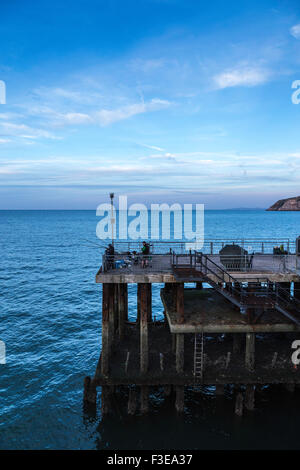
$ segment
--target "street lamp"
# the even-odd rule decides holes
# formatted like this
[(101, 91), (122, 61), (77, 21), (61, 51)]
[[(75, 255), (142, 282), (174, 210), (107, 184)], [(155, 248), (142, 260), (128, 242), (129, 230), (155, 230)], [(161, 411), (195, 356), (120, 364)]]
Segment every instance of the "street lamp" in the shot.
[(111, 234), (112, 242), (113, 247), (114, 245), (114, 226), (115, 220), (113, 216), (113, 205), (114, 193), (110, 193), (111, 205), (111, 222), (112, 236)]

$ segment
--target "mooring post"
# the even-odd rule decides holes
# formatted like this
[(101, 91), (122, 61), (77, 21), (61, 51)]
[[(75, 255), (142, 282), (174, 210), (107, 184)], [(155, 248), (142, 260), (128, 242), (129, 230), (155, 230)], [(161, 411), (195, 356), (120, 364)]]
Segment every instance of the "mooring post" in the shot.
[(201, 282), (196, 282), (196, 289), (201, 290), (203, 289), (203, 283)]
[(151, 283), (141, 283), (140, 292), (140, 353), (140, 369), (141, 373), (146, 373), (148, 369), (148, 358), (149, 354), (148, 349), (148, 329), (149, 307), (150, 309), (149, 302), (150, 297), (149, 292), (151, 288)]
[(246, 333), (246, 339), (245, 360), (245, 364), (246, 368), (250, 371), (254, 371), (255, 361), (255, 333)]
[(184, 369), (184, 334), (180, 333), (181, 334), (176, 334), (176, 369), (177, 373), (182, 373)]
[(101, 371), (103, 375), (107, 375), (109, 370), (110, 343), (109, 324), (109, 295), (110, 289), (111, 284), (107, 283), (103, 283), (102, 304), (102, 341), (101, 364)]
[(182, 413), (184, 410), (184, 386), (176, 386), (176, 392), (175, 407), (177, 412)]
[(142, 414), (146, 414), (148, 413), (149, 405), (148, 395), (149, 396), (148, 386), (141, 386), (140, 405), (140, 410)]
[(248, 384), (247, 386), (246, 384), (245, 397), (245, 405), (246, 409), (251, 411), (254, 410), (255, 404), (255, 386), (252, 384)]
[(125, 328), (125, 322), (126, 322), (128, 318), (128, 314), (127, 293), (127, 289), (128, 287), (126, 283), (120, 283), (118, 289), (118, 318), (119, 316), (118, 326), (119, 338), (123, 340)]
[(179, 323), (183, 323), (184, 321), (184, 283), (181, 282), (176, 284), (176, 304), (177, 318)]

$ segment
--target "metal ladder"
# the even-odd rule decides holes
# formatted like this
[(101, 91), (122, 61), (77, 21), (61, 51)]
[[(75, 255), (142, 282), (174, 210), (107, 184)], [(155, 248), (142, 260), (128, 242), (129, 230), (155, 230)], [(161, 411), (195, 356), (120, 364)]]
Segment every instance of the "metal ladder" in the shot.
[(195, 383), (200, 382), (201, 384), (203, 379), (204, 359), (204, 336), (203, 332), (201, 333), (195, 333), (194, 338), (194, 379)]

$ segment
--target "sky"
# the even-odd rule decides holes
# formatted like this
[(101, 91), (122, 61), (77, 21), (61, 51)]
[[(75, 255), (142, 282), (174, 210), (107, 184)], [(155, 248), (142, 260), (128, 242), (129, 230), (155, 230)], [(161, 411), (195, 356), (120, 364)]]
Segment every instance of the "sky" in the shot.
[(152, 203), (204, 203), (206, 209), (221, 209), (242, 207), (265, 208), (279, 199), (300, 195), (300, 104), (293, 103), (292, 97), (300, 83), (300, 34), (300, 1), (278, 0), (225, 1), (167, 0), (25, 0), (1, 0), (0, 35), (0, 148), (0, 209), (95, 209), (99, 204), (108, 200), (108, 193), (113, 190), (116, 195), (127, 195), (129, 202)]

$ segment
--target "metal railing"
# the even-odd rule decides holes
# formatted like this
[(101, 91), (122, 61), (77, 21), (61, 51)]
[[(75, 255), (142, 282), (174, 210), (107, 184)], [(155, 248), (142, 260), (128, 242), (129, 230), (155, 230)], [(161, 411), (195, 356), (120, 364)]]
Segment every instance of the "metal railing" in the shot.
[[(273, 254), (274, 248), (282, 246), (283, 250), (286, 254), (295, 254), (296, 246), (296, 241), (288, 238), (205, 238), (201, 251), (206, 254), (219, 254), (220, 250), (226, 245), (237, 245), (251, 253), (260, 254)], [(161, 254), (170, 252), (170, 250), (179, 254), (188, 253), (189, 249), (190, 240), (149, 240), (150, 247), (153, 254)], [(142, 240), (129, 240), (127, 241), (115, 241), (115, 247), (117, 251), (141, 251), (142, 245)]]

